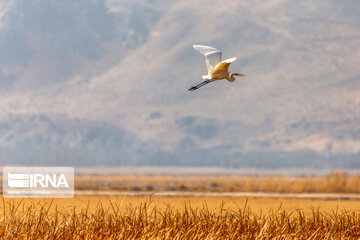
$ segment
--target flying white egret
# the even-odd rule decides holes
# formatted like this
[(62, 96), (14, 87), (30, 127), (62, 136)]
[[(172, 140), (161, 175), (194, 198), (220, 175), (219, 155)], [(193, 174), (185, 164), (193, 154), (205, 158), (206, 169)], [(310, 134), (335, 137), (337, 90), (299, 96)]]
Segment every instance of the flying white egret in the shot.
[(236, 57), (231, 58), (221, 61), (222, 52), (217, 49), (209, 46), (199, 45), (193, 45), (194, 49), (195, 49), (205, 56), (205, 60), (208, 73), (207, 75), (203, 75), (202, 77), (204, 81), (198, 85), (194, 86), (189, 89), (191, 91), (195, 90), (207, 84), (216, 80), (221, 80), (226, 79), (231, 82), (235, 82), (235, 76), (243, 77), (247, 76), (245, 74), (233, 73), (230, 74), (228, 71), (230, 64), (236, 60)]

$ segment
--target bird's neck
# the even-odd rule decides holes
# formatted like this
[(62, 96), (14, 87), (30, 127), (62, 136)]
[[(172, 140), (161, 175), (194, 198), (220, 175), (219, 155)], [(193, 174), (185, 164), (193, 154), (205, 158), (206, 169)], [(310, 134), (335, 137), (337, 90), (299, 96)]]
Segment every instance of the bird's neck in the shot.
[(229, 73), (226, 78), (227, 80), (231, 82), (235, 81), (235, 77), (233, 76), (234, 74), (233, 72), (230, 76)]

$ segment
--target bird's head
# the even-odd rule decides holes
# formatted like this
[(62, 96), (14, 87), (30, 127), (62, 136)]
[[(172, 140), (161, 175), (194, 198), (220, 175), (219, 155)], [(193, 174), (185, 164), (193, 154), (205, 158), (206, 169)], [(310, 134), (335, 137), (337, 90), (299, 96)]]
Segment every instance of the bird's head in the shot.
[(242, 77), (246, 77), (246, 75), (244, 74), (237, 73), (233, 73), (234, 76)]

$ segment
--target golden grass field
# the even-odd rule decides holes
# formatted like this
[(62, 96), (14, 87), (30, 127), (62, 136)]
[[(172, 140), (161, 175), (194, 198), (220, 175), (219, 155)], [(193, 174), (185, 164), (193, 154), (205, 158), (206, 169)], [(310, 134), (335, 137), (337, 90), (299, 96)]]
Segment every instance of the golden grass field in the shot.
[[(83, 196), (67, 199), (29, 199), (25, 200), (17, 199), (5, 199), (1, 209), (0, 234), (0, 239), (321, 239), (325, 238), (334, 239), (355, 239), (360, 237), (360, 211), (359, 213), (360, 201), (337, 201), (259, 198), (154, 198), (122, 197), (93, 197)], [(5, 213), (3, 206), (5, 202)]]
[[(0, 216), (0, 239), (327, 239), (360, 239), (360, 201), (350, 200), (304, 199), (291, 198), (227, 197), (147, 197), (111, 196), (83, 196), (77, 195), (73, 198), (55, 199), (12, 199), (6, 198), (1, 201)], [(174, 177), (162, 176), (76, 177), (76, 190), (93, 190), (130, 191), (140, 192), (145, 191), (213, 191), (217, 192), (230, 191), (301, 192), (323, 192), (358, 193), (357, 186), (352, 186), (360, 179), (358, 176), (339, 173), (327, 177), (303, 178), (268, 177), (264, 178), (224, 177)], [(268, 188), (259, 187), (264, 183)], [(312, 186), (317, 184), (324, 184), (321, 186)], [(121, 182), (123, 188), (118, 188)], [(305, 187), (306, 183), (312, 185)]]

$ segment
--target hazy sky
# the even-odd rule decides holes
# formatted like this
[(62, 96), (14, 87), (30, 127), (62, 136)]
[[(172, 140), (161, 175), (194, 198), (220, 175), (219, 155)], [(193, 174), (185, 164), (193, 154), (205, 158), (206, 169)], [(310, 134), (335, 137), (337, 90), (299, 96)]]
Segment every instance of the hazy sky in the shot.
[[(3, 155), (0, 160), (6, 163), (21, 159), (26, 162), (39, 157), (54, 158), (75, 156), (81, 163), (89, 154), (96, 159), (125, 158), (135, 162), (141, 158), (156, 159), (159, 154), (171, 154), (181, 160), (182, 152), (213, 151), (221, 148), (223, 152), (274, 151), (290, 152), (309, 149), (322, 154), (360, 153), (360, 3), (354, 0), (310, 1), (271, 0), (237, 1), (148, 1), (120, 0), (99, 1), (95, 0), (63, 1), (38, 0), (34, 1), (14, 1), (0, 0), (0, 145)], [(213, 83), (193, 92), (186, 90), (192, 85), (200, 82), (206, 72), (204, 58), (192, 48), (193, 44), (211, 45), (223, 51), (223, 58), (238, 57), (229, 70), (247, 74), (247, 78), (231, 83), (226, 81)]]

